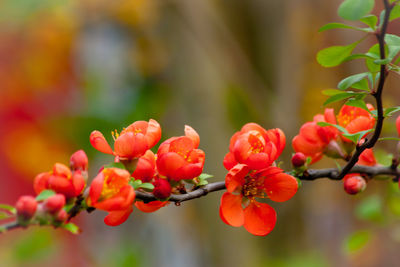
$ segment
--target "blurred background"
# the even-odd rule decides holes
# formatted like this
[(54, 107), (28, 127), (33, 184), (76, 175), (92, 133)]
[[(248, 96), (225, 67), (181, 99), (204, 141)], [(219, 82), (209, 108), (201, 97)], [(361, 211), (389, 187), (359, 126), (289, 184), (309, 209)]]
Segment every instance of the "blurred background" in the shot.
[[(102, 131), (110, 141), (112, 129), (119, 130), (136, 120), (157, 119), (163, 128), (163, 139), (183, 134), (184, 124), (192, 125), (201, 136), (200, 148), (206, 152), (205, 172), (216, 175), (211, 181), (222, 181), (226, 173), (221, 161), (228, 150), (230, 136), (248, 121), (256, 122), (267, 128), (281, 128), (288, 138), (287, 148), (281, 158), (285, 169), (290, 171), (291, 139), (297, 134), (301, 124), (312, 119), (314, 114), (324, 112), (322, 104), (326, 98), (319, 91), (333, 87), (346, 76), (367, 70), (361, 60), (343, 64), (339, 68), (325, 69), (316, 63), (315, 56), (318, 50), (330, 45), (344, 45), (358, 40), (363, 35), (346, 30), (334, 30), (319, 34), (317, 29), (328, 22), (340, 21), (335, 12), (342, 0), (248, 0), (211, 0), (195, 1), (173, 0), (17, 0), (1, 0), (0, 9), (0, 203), (14, 204), (21, 194), (33, 194), (32, 181), (37, 173), (49, 170), (54, 162), (68, 163), (70, 154), (80, 148), (84, 149), (90, 158), (91, 178), (103, 164), (111, 161), (112, 157), (98, 153), (89, 144), (89, 133), (95, 129)], [(323, 179), (313, 182), (304, 182), (298, 194), (288, 202), (273, 204), (278, 214), (277, 226), (268, 237), (254, 237), (243, 229), (227, 226), (220, 220), (218, 210), (221, 191), (203, 198), (184, 203), (179, 207), (171, 205), (153, 214), (145, 214), (135, 210), (127, 222), (116, 229), (103, 224), (104, 211), (97, 211), (89, 215), (83, 214), (74, 220), (84, 231), (76, 236), (61, 230), (35, 227), (28, 230), (16, 230), (0, 236), (0, 266), (301, 266), (396, 266), (400, 247), (400, 195), (397, 184), (372, 180), (365, 193), (356, 197), (345, 194), (342, 183)], [(399, 78), (393, 75), (388, 78), (384, 100), (385, 106), (398, 104), (400, 99)], [(381, 164), (388, 164), (391, 160), (379, 148), (395, 153), (395, 141), (380, 142), (376, 153)], [(394, 136), (393, 120), (387, 120), (384, 136)], [(371, 36), (359, 48), (365, 52), (376, 41)], [(326, 160), (313, 167), (320, 168), (336, 165), (333, 161)], [(393, 22), (388, 32), (400, 34), (400, 25)], [(382, 4), (378, 1), (374, 13), (380, 12)]]

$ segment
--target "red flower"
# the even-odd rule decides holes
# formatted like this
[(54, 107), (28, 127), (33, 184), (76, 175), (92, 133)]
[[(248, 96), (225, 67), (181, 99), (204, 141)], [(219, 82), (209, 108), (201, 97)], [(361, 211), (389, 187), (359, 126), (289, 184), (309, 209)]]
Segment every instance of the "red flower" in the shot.
[(319, 122), (327, 122), (332, 124), (336, 124), (336, 121), (333, 109), (325, 109), (324, 115), (320, 114), (317, 114), (312, 122), (308, 122), (303, 125), (300, 129), (300, 133), (292, 139), (292, 145), (296, 152), (301, 152), (308, 157), (312, 157), (312, 163), (318, 161), (322, 156), (325, 150), (331, 141), (336, 139), (338, 132), (336, 128), (330, 126), (322, 127), (316, 124)]
[[(343, 127), (351, 134), (371, 129), (373, 128), (375, 123), (375, 119), (372, 114), (365, 110), (361, 108), (345, 105), (343, 105), (337, 117), (338, 125)], [(367, 106), (370, 111), (374, 110), (374, 108), (371, 104), (367, 104)], [(349, 142), (350, 140), (342, 136), (343, 141)]]
[(24, 221), (27, 220), (31, 219), (35, 214), (37, 209), (37, 202), (35, 198), (31, 196), (25, 195), (26, 196), (21, 196), (18, 200), (15, 205), (19, 219)]
[(280, 169), (276, 167), (271, 167), (251, 173), (249, 167), (243, 164), (239, 164), (229, 170), (225, 180), (227, 191), (221, 198), (220, 213), (221, 219), (227, 224), (236, 227), (244, 226), (246, 230), (255, 235), (264, 236), (268, 234), (274, 228), (276, 221), (276, 213), (274, 209), (267, 204), (258, 202), (255, 198), (269, 198), (273, 201), (280, 202), (287, 201), (297, 192), (298, 186), (297, 180), (293, 177), (285, 173)]
[(150, 119), (150, 122), (141, 121), (137, 121), (133, 123), (126, 128), (119, 134), (116, 131), (112, 133), (115, 141), (114, 146), (114, 151), (113, 151), (101, 132), (97, 131), (93, 131), (90, 136), (90, 142), (94, 148), (101, 152), (114, 155), (122, 159), (128, 159), (138, 158), (144, 155), (148, 149), (152, 148), (161, 138), (161, 128), (157, 121)]
[(357, 164), (362, 165), (369, 166), (373, 166), (377, 164), (377, 162), (376, 160), (373, 152), (372, 149), (365, 149), (361, 154), (357, 163)]
[(132, 175), (135, 179), (139, 179), (143, 182), (150, 182), (151, 180), (154, 176), (155, 172), (155, 168), (156, 162), (154, 153), (150, 150), (149, 150), (141, 157), (140, 157), (137, 163), (135, 170), (132, 174)]
[(160, 178), (156, 178), (154, 182), (153, 183), (154, 187), (153, 194), (156, 198), (160, 199), (164, 199), (168, 198), (171, 194), (172, 188), (169, 182), (165, 179)]
[(60, 194), (56, 194), (46, 199), (44, 203), (45, 210), (52, 214), (56, 214), (57, 213), (63, 208), (66, 203), (66, 200), (64, 195)]
[(204, 152), (198, 148), (200, 140), (199, 136), (195, 130), (189, 126), (185, 125), (185, 136), (173, 137), (163, 142), (160, 146), (157, 153), (157, 159), (156, 163), (159, 174), (173, 180), (178, 181), (184, 179), (191, 179), (200, 175), (203, 169), (205, 158)]
[(55, 191), (57, 193), (63, 194), (67, 198), (72, 198), (77, 196), (82, 193), (85, 186), (85, 180), (80, 171), (77, 171), (71, 174), (71, 170), (65, 165), (60, 163), (56, 163), (53, 167), (53, 169), (51, 172), (47, 172), (41, 173), (35, 177), (34, 184), (34, 189), (37, 194), (46, 189), (50, 189)]
[(396, 120), (396, 124), (395, 122), (396, 126), (397, 132), (400, 137), (400, 116), (398, 116)]
[(126, 221), (133, 209), (132, 205), (135, 198), (135, 191), (129, 184), (130, 176), (129, 172), (125, 170), (116, 168), (106, 168), (101, 171), (92, 182), (90, 187), (89, 196), (87, 200), (88, 205), (104, 211), (108, 211), (109, 213), (104, 220), (105, 223), (110, 226), (116, 226)]
[(262, 169), (271, 165), (279, 156), (283, 151), (286, 141), (284, 133), (279, 129), (266, 130), (256, 123), (248, 123), (242, 127), (241, 131), (235, 133), (232, 137), (230, 141), (229, 151), (226, 155), (223, 163), (226, 169), (230, 169), (238, 163), (246, 164), (252, 169)]
[(86, 154), (83, 150), (79, 150), (77, 151), (71, 155), (70, 160), (70, 166), (72, 170), (74, 170), (87, 171), (88, 167), (88, 159)]

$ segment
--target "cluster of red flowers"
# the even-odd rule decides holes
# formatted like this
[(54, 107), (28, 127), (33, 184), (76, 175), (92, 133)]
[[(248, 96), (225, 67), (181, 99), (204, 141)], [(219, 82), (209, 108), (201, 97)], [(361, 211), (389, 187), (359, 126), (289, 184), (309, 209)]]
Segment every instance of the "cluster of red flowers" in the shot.
[(195, 130), (189, 126), (185, 126), (185, 136), (169, 138), (160, 145), (156, 155), (150, 150), (158, 143), (161, 137), (161, 126), (154, 120), (147, 121), (136, 121), (119, 133), (113, 131), (114, 143), (113, 151), (103, 135), (97, 131), (91, 132), (90, 141), (94, 148), (104, 153), (115, 155), (115, 161), (125, 164), (126, 170), (117, 168), (104, 168), (93, 181), (90, 187), (88, 205), (109, 212), (104, 221), (107, 225), (115, 226), (124, 222), (133, 210), (132, 206), (135, 199), (135, 190), (130, 184), (131, 178), (146, 183), (152, 183), (154, 188), (151, 192), (161, 201), (154, 201), (147, 203), (136, 201), (135, 206), (143, 212), (153, 212), (169, 203), (165, 201), (178, 187), (182, 187), (181, 181), (194, 179), (202, 173), (205, 159), (205, 153), (198, 148), (200, 141), (199, 136)]
[(242, 127), (241, 131), (234, 134), (230, 141), (229, 151), (225, 157), (224, 161), (224, 165), (228, 171), (225, 180), (227, 191), (221, 198), (220, 213), (221, 219), (227, 224), (236, 227), (244, 226), (246, 230), (255, 235), (263, 236), (268, 234), (274, 228), (276, 221), (276, 213), (274, 209), (266, 203), (259, 202), (257, 199), (268, 198), (273, 201), (280, 202), (287, 201), (297, 192), (298, 186), (297, 179), (285, 173), (279, 168), (274, 166), (274, 162), (282, 152), (286, 141), (284, 133), (279, 129), (266, 130), (257, 124), (253, 123), (248, 123)]
[[(345, 105), (340, 109), (339, 114), (335, 117), (333, 109), (325, 109), (324, 114), (317, 114), (314, 118), (312, 122), (306, 122), (300, 129), (300, 133), (293, 138), (292, 144), (294, 149), (297, 153), (292, 157), (292, 162), (295, 167), (300, 167), (306, 163), (305, 157), (311, 157), (311, 164), (319, 161), (323, 155), (327, 155), (328, 157), (348, 159), (350, 154), (355, 148), (355, 144), (343, 135), (343, 133), (333, 126), (319, 126), (317, 122), (325, 122), (333, 125), (337, 125), (345, 129), (349, 134), (353, 134), (372, 129), (375, 123), (375, 118), (371, 113), (374, 109), (372, 105), (367, 104), (368, 111), (362, 108)], [(363, 191), (366, 187), (366, 180), (358, 174), (348, 174), (343, 179), (345, 191), (350, 194), (355, 194)], [(371, 149), (366, 149), (360, 156), (358, 163), (360, 165), (373, 166), (377, 164), (375, 157)], [(362, 138), (360, 142), (364, 142)]]

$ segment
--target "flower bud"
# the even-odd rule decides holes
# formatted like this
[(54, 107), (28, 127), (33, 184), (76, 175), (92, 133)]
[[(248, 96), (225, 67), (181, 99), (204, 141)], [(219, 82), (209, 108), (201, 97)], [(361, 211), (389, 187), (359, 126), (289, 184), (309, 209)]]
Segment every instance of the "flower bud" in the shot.
[(325, 154), (329, 157), (334, 158), (344, 158), (344, 153), (342, 149), (336, 141), (332, 140), (332, 142), (331, 140), (326, 148), (325, 147), (324, 154)]
[(31, 196), (21, 196), (18, 200), (15, 207), (16, 207), (18, 217), (22, 220), (28, 220), (32, 218), (35, 214), (37, 207), (37, 202), (35, 198)]
[(68, 218), (68, 213), (63, 209), (59, 210), (59, 211), (55, 217), (55, 221), (59, 222), (63, 222), (67, 220)]
[(159, 199), (164, 199), (168, 198), (171, 194), (171, 190), (172, 190), (170, 183), (167, 180), (159, 178), (156, 178), (154, 182), (153, 183), (154, 187), (155, 187), (153, 191), (154, 196)]
[(86, 171), (87, 171), (88, 167), (88, 160), (87, 156), (83, 150), (79, 150), (77, 151), (71, 155), (70, 162), (70, 166), (73, 171), (77, 170)]
[(44, 203), (45, 207), (45, 208), (49, 213), (54, 214), (61, 210), (64, 206), (66, 202), (65, 197), (64, 195), (60, 194), (56, 194), (46, 199)]
[(306, 157), (302, 152), (299, 152), (295, 153), (292, 157), (291, 161), (293, 166), (296, 168), (303, 166), (306, 162)]
[(363, 191), (366, 189), (366, 180), (360, 176), (358, 175), (347, 175), (344, 179), (344, 190), (349, 194), (353, 195)]

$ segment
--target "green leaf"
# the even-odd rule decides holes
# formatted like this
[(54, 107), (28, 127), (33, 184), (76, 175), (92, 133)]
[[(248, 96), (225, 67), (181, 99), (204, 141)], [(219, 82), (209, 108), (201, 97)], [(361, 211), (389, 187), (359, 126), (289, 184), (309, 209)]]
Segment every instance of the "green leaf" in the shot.
[(103, 167), (105, 168), (113, 168), (126, 169), (123, 163), (119, 162), (115, 162), (108, 164)]
[(359, 20), (366, 15), (372, 11), (374, 6), (374, 0), (345, 0), (339, 7), (338, 11), (338, 15), (344, 19), (354, 21)]
[(50, 197), (56, 194), (53, 190), (43, 190), (37, 197), (36, 195), (36, 199), (37, 201), (41, 201), (45, 200)]
[(384, 112), (384, 117), (389, 117), (393, 114), (399, 111), (400, 111), (400, 106), (398, 106), (394, 107), (386, 108)]
[(16, 211), (15, 207), (14, 207), (10, 205), (4, 204), (0, 204), (0, 209), (6, 210), (12, 214), (16, 214)]
[(355, 54), (351, 55), (345, 58), (346, 59), (342, 62), (350, 61), (350, 60), (363, 58), (368, 59), (375, 59), (375, 57), (371, 57), (371, 55), (367, 54)]
[(152, 191), (153, 189), (154, 191), (154, 185), (150, 183), (143, 183), (141, 184), (140, 184), (138, 188), (140, 188)]
[(353, 253), (360, 250), (361, 249), (370, 241), (371, 237), (371, 232), (367, 230), (363, 230), (355, 232), (348, 237), (346, 239), (344, 242), (343, 247), (346, 253)]
[(373, 129), (369, 129), (369, 130), (362, 131), (355, 133), (352, 134), (348, 133), (343, 134), (343, 136), (349, 139), (354, 143), (356, 144), (368, 133), (373, 131)]
[(78, 226), (73, 223), (68, 223), (61, 226), (61, 228), (62, 228), (72, 233), (72, 234), (76, 234), (80, 233), (81, 230), (80, 230)]
[(335, 89), (325, 89), (327, 90), (322, 90), (322, 94), (327, 96), (331, 96), (339, 94), (342, 94), (343, 92), (343, 91)]
[(364, 79), (368, 76), (368, 72), (364, 72), (366, 73), (361, 73), (353, 75), (350, 76), (344, 79), (339, 82), (338, 87), (341, 90), (345, 90), (349, 88), (354, 84), (359, 82)]
[(367, 15), (362, 18), (359, 20), (369, 26), (371, 29), (375, 29), (376, 27), (376, 26), (378, 19), (375, 15)]
[(357, 45), (360, 41), (356, 42), (346, 46), (332, 46), (319, 51), (317, 55), (317, 60), (319, 64), (325, 67), (332, 67), (337, 66), (346, 60), (347, 57), (349, 57), (353, 50)]
[(0, 220), (1, 220), (12, 217), (13, 216), (8, 213), (0, 211)]
[(374, 60), (379, 59), (380, 59), (380, 57), (379, 44), (376, 44), (372, 46), (366, 54), (370, 56), (372, 58), (370, 59), (366, 59), (366, 64), (369, 71), (373, 73), (379, 72), (380, 68), (380, 65), (374, 63)]
[(339, 125), (335, 124), (333, 124), (325, 122), (319, 122), (316, 124), (322, 127), (330, 126), (334, 127), (340, 131), (340, 132), (344, 133), (348, 133), (346, 129), (343, 127)]
[(391, 60), (388, 58), (384, 58), (386, 59), (377, 59), (372, 62), (375, 64), (380, 65), (384, 65), (388, 64)]
[(400, 17), (400, 6), (398, 5), (396, 5), (396, 7), (395, 5), (391, 11), (390, 15), (389, 20), (390, 21), (394, 20)]
[(364, 100), (361, 100), (351, 99), (346, 102), (346, 105), (351, 106), (358, 107), (363, 109), (370, 113), (372, 112), (368, 109), (368, 108)]
[(334, 95), (330, 97), (325, 101), (323, 105), (325, 106), (332, 103), (342, 100), (357, 96), (357, 97), (361, 97), (367, 95), (364, 93), (357, 93), (350, 91), (346, 91), (348, 92), (342, 92), (344, 93)]
[(139, 188), (142, 183), (142, 181), (138, 179), (139, 180), (134, 180), (133, 177), (129, 183), (135, 190)]
[(345, 29), (351, 29), (360, 31), (367, 32), (370, 30), (366, 29), (355, 27), (341, 23), (329, 23), (321, 27), (318, 31), (321, 32), (332, 29), (344, 28)]
[(199, 179), (199, 183), (196, 185), (200, 186), (207, 185), (208, 183), (207, 179), (209, 179), (213, 177), (214, 176), (209, 174), (203, 173), (197, 178)]
[(388, 57), (387, 56), (388, 63), (399, 53), (400, 49), (400, 37), (392, 34), (386, 34), (385, 37), (385, 41), (387, 44), (389, 52)]
[(383, 205), (381, 197), (378, 195), (372, 195), (364, 199), (356, 206), (355, 213), (356, 217), (362, 220), (370, 221), (375, 222), (379, 222), (383, 221), (384, 217), (383, 212)]

